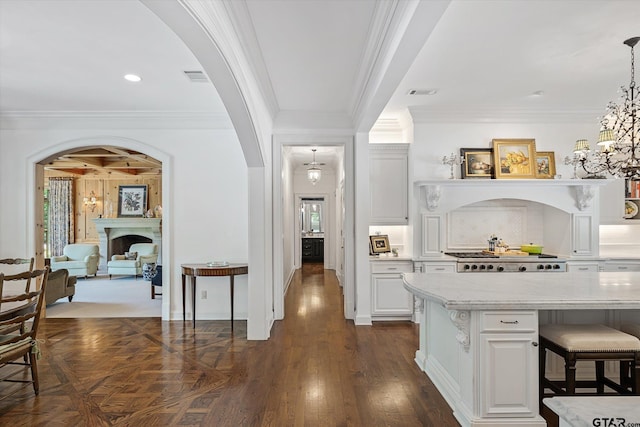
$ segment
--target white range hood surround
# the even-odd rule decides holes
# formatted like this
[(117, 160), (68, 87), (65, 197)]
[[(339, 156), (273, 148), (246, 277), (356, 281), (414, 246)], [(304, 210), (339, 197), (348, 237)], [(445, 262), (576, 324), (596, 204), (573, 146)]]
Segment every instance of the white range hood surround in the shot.
[(106, 268), (106, 264), (111, 254), (111, 242), (116, 238), (129, 235), (136, 235), (145, 237), (151, 239), (152, 242), (158, 246), (158, 259), (161, 260), (162, 236), (161, 218), (94, 218), (99, 239), (99, 248), (101, 257), (100, 262), (100, 268)]
[[(543, 235), (547, 237), (544, 243), (548, 251), (574, 257), (598, 256), (599, 187), (606, 184), (608, 180), (514, 180), (458, 179), (415, 181), (414, 186), (414, 197), (417, 201), (419, 223), (416, 227), (414, 254), (423, 259), (441, 255), (445, 250), (468, 249), (484, 247), (478, 238), (465, 244), (459, 237), (465, 232), (487, 235), (497, 231), (490, 225), (498, 221), (504, 232), (516, 236), (510, 243), (522, 244), (524, 239), (539, 240)], [(461, 222), (460, 218), (475, 219), (476, 230), (468, 223)], [(518, 203), (525, 207), (518, 209)], [(528, 207), (536, 204), (534, 210)], [(537, 215), (532, 218), (532, 211)]]

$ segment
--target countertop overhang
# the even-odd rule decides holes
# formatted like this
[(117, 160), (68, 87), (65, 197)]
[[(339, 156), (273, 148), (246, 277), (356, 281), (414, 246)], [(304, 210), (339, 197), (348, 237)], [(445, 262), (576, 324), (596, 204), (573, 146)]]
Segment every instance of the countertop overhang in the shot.
[(450, 310), (475, 310), (574, 309), (640, 309), (640, 272), (597, 272), (586, 273), (568, 272), (566, 273), (408, 273), (403, 274), (404, 287), (417, 297), (437, 301)]

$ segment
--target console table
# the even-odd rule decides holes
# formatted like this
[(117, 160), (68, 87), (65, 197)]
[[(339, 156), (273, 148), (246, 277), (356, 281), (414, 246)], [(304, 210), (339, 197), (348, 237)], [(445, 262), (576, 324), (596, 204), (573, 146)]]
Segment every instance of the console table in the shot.
[(248, 264), (229, 264), (225, 266), (211, 266), (207, 264), (181, 264), (182, 274), (182, 293), (183, 315), (183, 321), (186, 320), (186, 276), (191, 276), (192, 306), (193, 328), (195, 328), (196, 314), (196, 277), (201, 276), (230, 276), (230, 282), (231, 318), (231, 328), (233, 331), (234, 297), (234, 275), (248, 274)]

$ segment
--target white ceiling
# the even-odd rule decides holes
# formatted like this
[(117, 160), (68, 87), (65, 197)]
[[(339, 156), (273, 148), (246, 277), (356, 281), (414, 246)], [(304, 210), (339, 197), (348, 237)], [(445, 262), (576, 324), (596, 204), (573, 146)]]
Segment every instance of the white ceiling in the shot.
[[(455, 0), (451, 2), (381, 115), (385, 118), (398, 117), (409, 109), (418, 117), (496, 116), (542, 112), (546, 114), (593, 114), (594, 119), (617, 94), (618, 87), (629, 83), (629, 49), (621, 41), (640, 34), (640, 0), (475, 0)], [(182, 71), (202, 69), (190, 51), (148, 8), (138, 1), (102, 0), (87, 1), (63, 0), (0, 0), (0, 113), (57, 112), (174, 112), (225, 113), (225, 109), (211, 83), (190, 83)], [(267, 97), (272, 95), (279, 110), (350, 113), (362, 89), (357, 83), (370, 71), (371, 41), (376, 39), (381, 9), (391, 10), (396, 3), (388, 0), (304, 0), (236, 0), (227, 2), (230, 10), (243, 7), (246, 15), (238, 32), (253, 49), (249, 53)], [(438, 89), (434, 96), (408, 96), (408, 89)], [(122, 77), (125, 73), (139, 73), (144, 80), (139, 84), (127, 83)], [(535, 91), (544, 91), (544, 96), (531, 96)]]
[[(29, 111), (113, 112), (118, 111), (220, 112), (227, 112), (211, 84), (192, 83), (183, 75), (185, 70), (201, 70), (199, 63), (178, 37), (141, 3), (135, 0), (78, 1), (72, 0), (0, 0), (0, 112)], [(122, 77), (128, 73), (139, 74), (144, 80), (138, 84), (127, 82)]]
[[(452, 1), (387, 106), (388, 114), (407, 108), (443, 114), (498, 115), (514, 111), (525, 113), (543, 111), (562, 113), (603, 112), (608, 101), (614, 99), (620, 86), (630, 83), (630, 49), (622, 42), (631, 37), (640, 36), (640, 0), (590, 0), (470, 1)], [(435, 96), (407, 96), (411, 88), (439, 90)], [(540, 97), (531, 96), (535, 91), (543, 91), (544, 95)]]

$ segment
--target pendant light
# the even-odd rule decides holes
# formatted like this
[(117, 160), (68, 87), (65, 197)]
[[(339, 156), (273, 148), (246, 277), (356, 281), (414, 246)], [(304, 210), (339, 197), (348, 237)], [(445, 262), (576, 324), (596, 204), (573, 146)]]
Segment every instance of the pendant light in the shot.
[(313, 158), (312, 162), (307, 164), (310, 166), (307, 170), (307, 177), (310, 182), (314, 185), (321, 179), (322, 172), (319, 167), (320, 163), (317, 163), (315, 158), (316, 148), (312, 149), (313, 154)]

